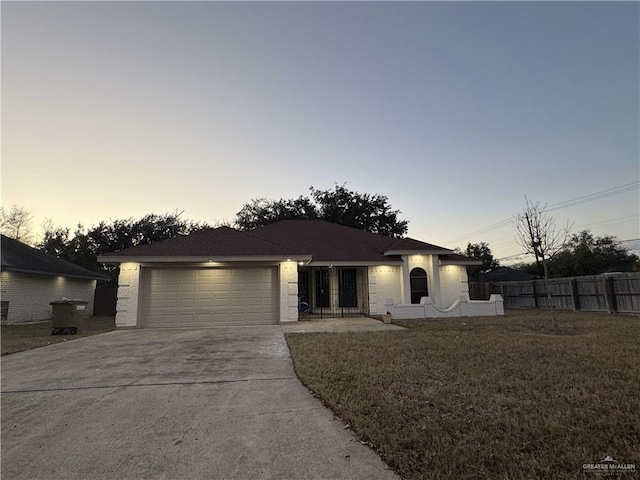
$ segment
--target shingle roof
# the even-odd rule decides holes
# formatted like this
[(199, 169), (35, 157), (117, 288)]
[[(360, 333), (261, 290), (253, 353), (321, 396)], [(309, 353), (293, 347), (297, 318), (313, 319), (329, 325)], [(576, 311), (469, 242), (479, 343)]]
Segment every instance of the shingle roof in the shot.
[(477, 259), (457, 254), (452, 253), (452, 254), (441, 255), (440, 257), (441, 264), (446, 265), (482, 265), (482, 261)]
[(446, 254), (452, 251), (447, 249), (409, 238), (401, 239), (374, 234), (357, 229), (320, 220), (284, 220), (246, 232), (227, 227), (221, 227), (192, 234), (110, 253), (100, 256), (99, 260), (116, 262), (129, 258), (144, 258), (161, 260), (168, 257), (293, 257), (300, 258), (305, 256), (315, 262), (384, 262), (400, 258), (390, 250), (415, 251)]
[(491, 271), (482, 273), (477, 276), (477, 281), (486, 282), (495, 282), (518, 281), (524, 281), (536, 278), (537, 276), (526, 272), (508, 267), (497, 267)]
[(401, 239), (374, 234), (357, 229), (320, 220), (285, 220), (256, 229), (249, 232), (253, 236), (288, 245), (295, 245), (302, 250), (311, 254), (314, 261), (384, 261), (390, 259), (385, 253), (396, 245), (402, 245), (411, 246), (411, 250), (432, 251), (440, 248), (443, 252), (448, 250), (409, 238)]
[(40, 275), (70, 277), (97, 280), (109, 280), (108, 276), (93, 272), (66, 261), (57, 258), (51, 255), (28, 246), (18, 241), (2, 235), (0, 244), (1, 270)]
[(396, 240), (392, 238), (373, 234), (357, 229), (319, 220), (283, 220), (257, 229), (249, 232), (252, 236), (286, 245), (294, 245), (298, 248), (312, 255), (313, 261), (382, 261), (386, 258), (383, 254), (387, 246)]
[(205, 230), (188, 235), (159, 241), (151, 244), (143, 245), (105, 254), (100, 257), (106, 260), (112, 257), (203, 257), (214, 256), (218, 257), (269, 256), (296, 256), (305, 253), (293, 247), (276, 244), (253, 236), (241, 231), (224, 226), (218, 228)]
[(452, 252), (451, 250), (431, 244), (420, 241), (410, 238), (399, 239), (388, 248), (388, 252), (402, 252), (425, 251), (444, 254)]

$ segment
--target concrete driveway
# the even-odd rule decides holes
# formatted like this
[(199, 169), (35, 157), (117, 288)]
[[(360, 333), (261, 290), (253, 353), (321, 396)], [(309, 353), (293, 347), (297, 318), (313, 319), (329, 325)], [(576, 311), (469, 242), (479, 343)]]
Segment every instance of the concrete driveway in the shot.
[(397, 479), (373, 451), (360, 443), (329, 410), (325, 408), (297, 381), (281, 326), (227, 327), (198, 330), (153, 330), (119, 331), (2, 357), (2, 456), (1, 475), (3, 479), (212, 479)]

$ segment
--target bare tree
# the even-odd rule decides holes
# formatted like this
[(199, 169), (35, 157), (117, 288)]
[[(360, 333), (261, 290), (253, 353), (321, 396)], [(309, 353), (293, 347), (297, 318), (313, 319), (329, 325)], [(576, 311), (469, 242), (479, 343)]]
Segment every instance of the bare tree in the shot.
[(31, 222), (33, 217), (31, 213), (24, 208), (14, 205), (7, 211), (4, 207), (0, 207), (0, 231), (6, 236), (27, 244), (31, 244), (33, 239)]
[(524, 249), (526, 253), (534, 255), (540, 276), (544, 278), (548, 301), (552, 316), (554, 328), (557, 328), (557, 320), (555, 316), (549, 283), (548, 261), (561, 251), (565, 245), (569, 232), (570, 226), (560, 229), (556, 227), (555, 220), (546, 213), (546, 204), (541, 206), (539, 202), (534, 202), (525, 197), (526, 203), (526, 208), (514, 217), (513, 222), (516, 232), (516, 242)]

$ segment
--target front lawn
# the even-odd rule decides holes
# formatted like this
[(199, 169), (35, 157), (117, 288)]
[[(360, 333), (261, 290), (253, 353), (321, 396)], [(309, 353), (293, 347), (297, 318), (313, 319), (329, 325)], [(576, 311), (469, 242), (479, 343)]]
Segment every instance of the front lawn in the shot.
[(107, 332), (115, 329), (115, 317), (93, 317), (85, 321), (86, 330), (80, 332), (74, 335), (51, 335), (52, 329), (52, 321), (23, 325), (2, 325), (0, 328), (1, 338), (0, 342), (1, 346), (1, 355), (5, 355), (71, 340), (83, 337)]
[[(560, 333), (551, 333), (549, 312), (531, 311), (508, 311), (504, 318), (476, 318), (437, 320), (409, 324), (409, 331), (332, 334), (287, 334), (287, 338), (297, 374), (305, 385), (352, 428), (362, 441), (372, 446), (405, 479), (560, 479), (593, 478), (593, 473), (582, 474), (582, 464), (599, 463), (607, 454), (622, 463), (634, 463), (640, 471), (640, 317), (591, 313), (559, 312)], [(622, 479), (638, 479), (637, 472), (623, 475)]]

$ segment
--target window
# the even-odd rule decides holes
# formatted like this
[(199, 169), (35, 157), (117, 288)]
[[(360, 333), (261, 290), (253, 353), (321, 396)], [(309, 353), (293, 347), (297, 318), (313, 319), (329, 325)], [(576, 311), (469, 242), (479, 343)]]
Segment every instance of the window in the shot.
[(411, 302), (413, 304), (419, 304), (422, 297), (428, 296), (427, 274), (425, 270), (421, 268), (413, 268), (410, 273), (410, 280)]
[(350, 269), (341, 269), (338, 271), (339, 275), (339, 308), (346, 308), (357, 307), (357, 292), (356, 269)]

